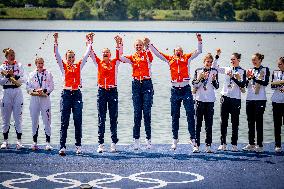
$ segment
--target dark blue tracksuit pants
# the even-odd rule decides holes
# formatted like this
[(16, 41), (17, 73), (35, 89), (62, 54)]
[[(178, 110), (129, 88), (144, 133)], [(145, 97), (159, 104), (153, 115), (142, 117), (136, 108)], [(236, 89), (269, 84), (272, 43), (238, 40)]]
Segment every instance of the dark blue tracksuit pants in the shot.
[(110, 125), (111, 137), (113, 143), (117, 143), (118, 142), (117, 133), (117, 127), (118, 121), (117, 123), (118, 115), (118, 95), (117, 88), (113, 88), (109, 89), (99, 88), (98, 91), (97, 99), (98, 117), (98, 143), (103, 145), (104, 141), (105, 125), (107, 109), (109, 110)]
[(248, 127), (249, 131), (248, 132), (249, 140), (249, 144), (251, 145), (255, 145), (255, 129), (257, 132), (257, 145), (259, 145), (259, 147), (263, 147), (263, 116), (266, 106), (266, 100), (247, 100), (246, 103), (246, 110), (248, 123)]
[(184, 87), (172, 87), (171, 90), (171, 109), (172, 123), (172, 127), (173, 139), (178, 139), (179, 122), (180, 114), (181, 103), (183, 102), (183, 103), (186, 113), (188, 125), (188, 130), (190, 134), (190, 139), (195, 139), (195, 121), (194, 114), (195, 116), (194, 107), (194, 103), (191, 91), (191, 89), (190, 85), (188, 85)]
[(72, 110), (75, 129), (75, 138), (76, 142), (75, 145), (77, 146), (81, 146), (82, 130), (82, 112), (83, 106), (82, 95), (80, 90), (75, 90), (73, 91), (64, 89), (61, 94), (61, 121), (60, 140), (60, 144), (61, 148), (66, 148), (65, 143), (66, 145), (67, 132), (69, 124), (70, 117), (71, 111)]
[(199, 147), (200, 145), (200, 132), (201, 132), (203, 117), (205, 121), (205, 125), (206, 137), (205, 142), (207, 146), (211, 146), (212, 140), (212, 127), (213, 123), (214, 107), (214, 102), (206, 102), (196, 101), (196, 142)]
[(273, 112), (274, 128), (275, 142), (275, 146), (277, 147), (281, 147), (281, 127), (284, 123), (284, 103), (280, 103), (272, 102)]
[(233, 145), (237, 145), (238, 138), (239, 122), (239, 118), (241, 106), (241, 99), (237, 99), (228, 97), (226, 96), (222, 96), (220, 100), (221, 104), (220, 102), (221, 112), (220, 110), (221, 116), (221, 123), (220, 121), (221, 129), (221, 138), (220, 136), (221, 144), (227, 144), (226, 136), (227, 136), (228, 121), (231, 113), (232, 132), (231, 143)]
[(153, 97), (154, 93), (152, 81), (151, 79), (147, 80), (142, 80), (142, 81), (134, 79), (132, 82), (132, 95), (134, 111), (134, 117), (133, 138), (135, 139), (139, 139), (140, 137), (140, 130), (142, 117), (142, 113), (143, 111), (144, 122), (146, 135), (146, 139), (151, 139), (151, 109), (153, 102)]

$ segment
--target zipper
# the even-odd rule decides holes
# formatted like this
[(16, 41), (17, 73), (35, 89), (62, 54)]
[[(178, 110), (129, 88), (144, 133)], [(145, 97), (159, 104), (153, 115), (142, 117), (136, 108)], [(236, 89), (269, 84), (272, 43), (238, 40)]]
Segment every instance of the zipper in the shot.
[(177, 59), (178, 71), (178, 81), (180, 81), (180, 68), (178, 62), (178, 61)]

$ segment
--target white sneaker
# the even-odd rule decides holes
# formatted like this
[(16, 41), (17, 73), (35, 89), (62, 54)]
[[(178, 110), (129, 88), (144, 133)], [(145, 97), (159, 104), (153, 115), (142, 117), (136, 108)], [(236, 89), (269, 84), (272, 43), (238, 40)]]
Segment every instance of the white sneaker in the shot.
[(255, 151), (255, 145), (251, 145), (250, 144), (246, 145), (243, 149), (242, 147), (242, 150), (247, 151)]
[(24, 148), (24, 146), (21, 142), (21, 140), (18, 140), (16, 144), (16, 149), (19, 150), (23, 148)]
[(206, 144), (205, 151), (207, 153), (213, 153), (213, 149), (212, 151), (211, 146), (207, 146)]
[(104, 149), (104, 145), (103, 144), (99, 144), (97, 151), (99, 153), (103, 153)]
[(47, 143), (45, 149), (45, 150), (50, 151), (54, 148), (49, 144), (51, 143)]
[(31, 146), (31, 150), (35, 151), (38, 150), (39, 150), (39, 148), (36, 142), (34, 142)]
[(225, 144), (221, 145), (220, 145), (217, 150), (220, 151), (226, 151), (227, 149), (227, 145)]
[(139, 139), (134, 139), (134, 150), (138, 150), (140, 147), (140, 143)]
[(237, 145), (232, 145), (231, 151), (234, 152), (238, 152), (238, 148)]
[(195, 139), (192, 139), (188, 142), (193, 146), (191, 147), (195, 147), (196, 146), (196, 142)]
[(66, 154), (66, 149), (64, 147), (59, 150), (59, 155), (61, 156), (65, 156)]
[(1, 145), (1, 149), (7, 149), (9, 145), (8, 144), (8, 140), (4, 140), (2, 144)]
[(152, 145), (151, 147), (151, 139), (147, 139), (145, 140), (146, 144), (146, 148), (148, 149), (151, 149)]
[(76, 153), (77, 155), (82, 154), (81, 146), (76, 146)]
[(173, 143), (171, 147), (172, 150), (176, 150), (177, 146), (177, 143), (180, 141), (177, 139), (173, 139)]
[(199, 147), (198, 146), (194, 146), (193, 149), (193, 153), (199, 153), (200, 151), (199, 152)]
[(282, 151), (281, 147), (275, 147), (275, 152), (277, 153), (281, 153)]
[(260, 153), (264, 152), (263, 151), (263, 147), (256, 146), (255, 148), (255, 152)]
[(113, 153), (115, 153), (117, 151), (116, 148), (116, 144), (115, 143), (111, 143), (110, 151)]

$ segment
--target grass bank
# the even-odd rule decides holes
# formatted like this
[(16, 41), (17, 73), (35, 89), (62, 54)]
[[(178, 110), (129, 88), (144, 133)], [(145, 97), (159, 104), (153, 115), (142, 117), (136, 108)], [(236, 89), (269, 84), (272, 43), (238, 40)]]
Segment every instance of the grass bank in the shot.
[[(47, 12), (52, 8), (1, 8), (0, 11), (0, 19), (41, 19), (46, 20), (47, 18)], [(189, 10), (154, 10), (152, 15), (153, 19), (153, 20), (174, 21), (187, 21), (192, 20), (192, 16)], [(57, 9), (62, 11), (65, 17), (65, 19), (72, 19), (72, 9), (70, 8), (57, 8)], [(284, 11), (275, 11), (278, 21), (284, 21)], [(239, 15), (241, 11), (236, 11), (236, 15), (235, 17), (237, 21), (243, 21), (239, 19)], [(98, 18), (97, 17), (97, 10), (93, 9), (91, 13), (94, 15), (94, 19)], [(259, 14), (260, 14), (264, 11), (259, 10)]]

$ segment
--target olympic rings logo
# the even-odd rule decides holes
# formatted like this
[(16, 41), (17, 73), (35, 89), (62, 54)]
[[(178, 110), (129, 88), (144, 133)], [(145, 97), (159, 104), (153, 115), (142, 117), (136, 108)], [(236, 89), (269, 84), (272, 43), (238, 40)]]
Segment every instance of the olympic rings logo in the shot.
[[(165, 187), (169, 184), (186, 184), (201, 181), (205, 178), (198, 174), (189, 172), (175, 171), (155, 171), (136, 173), (129, 176), (125, 177), (115, 174), (110, 173), (94, 172), (66, 172), (53, 174), (45, 177), (41, 177), (32, 173), (20, 172), (4, 171), (0, 171), (0, 175), (5, 173), (12, 174), (16, 174), (23, 175), (23, 178), (18, 178), (7, 180), (1, 183), (5, 187), (13, 189), (25, 189), (20, 187), (19, 188), (19, 184), (24, 184), (34, 182), (40, 179), (44, 179), (51, 182), (58, 184), (64, 184), (64, 187), (56, 188), (57, 189), (66, 189), (77, 188), (84, 184), (87, 184), (95, 188), (108, 189), (118, 189), (116, 188), (112, 188), (104, 186), (103, 185), (115, 183), (120, 181), (123, 179), (128, 179), (132, 181), (142, 183), (149, 184), (152, 186), (148, 187), (143, 187), (143, 189), (153, 189)], [(103, 178), (96, 178), (92, 180), (87, 183), (83, 183), (80, 181), (70, 178), (71, 174), (76, 176), (79, 174), (96, 175), (103, 176)], [(181, 175), (186, 176), (187, 180), (183, 180), (179, 181), (177, 178), (175, 181), (168, 181), (156, 178), (148, 178), (152, 173), (154, 177), (158, 176), (154, 174), (166, 174), (168, 178), (175, 178), (173, 174), (177, 174)], [(69, 178), (63, 178), (67, 176)], [(136, 189), (142, 189), (141, 187)]]

